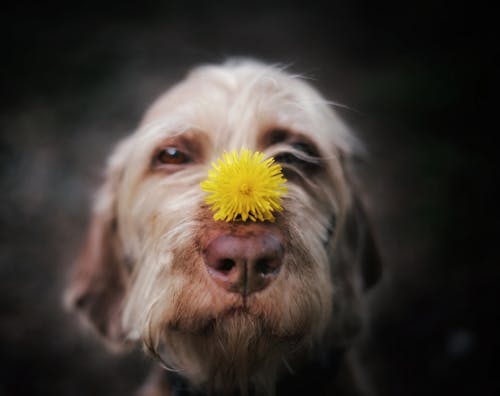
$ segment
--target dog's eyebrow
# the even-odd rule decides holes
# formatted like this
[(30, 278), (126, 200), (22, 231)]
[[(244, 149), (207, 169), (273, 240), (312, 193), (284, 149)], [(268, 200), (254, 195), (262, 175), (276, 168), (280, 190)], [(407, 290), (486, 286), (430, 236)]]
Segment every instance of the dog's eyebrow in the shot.
[(292, 135), (296, 134), (286, 128), (280, 127), (267, 128), (264, 133), (261, 133), (258, 139), (258, 146), (262, 148), (271, 146), (279, 143), (283, 143), (291, 139)]
[(282, 128), (273, 128), (265, 134), (264, 138), (265, 138), (267, 144), (265, 145), (271, 145), (284, 142), (290, 139), (292, 134), (289, 130)]
[(268, 129), (258, 137), (258, 146), (262, 148), (271, 146), (282, 143), (290, 143), (294, 141), (303, 141), (309, 143), (313, 145), (308, 138), (299, 133), (292, 131), (287, 128), (281, 127), (274, 127)]

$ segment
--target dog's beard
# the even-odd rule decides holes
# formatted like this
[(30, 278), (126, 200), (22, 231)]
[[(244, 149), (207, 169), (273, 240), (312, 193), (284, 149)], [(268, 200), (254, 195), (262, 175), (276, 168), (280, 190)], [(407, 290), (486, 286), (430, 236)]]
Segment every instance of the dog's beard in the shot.
[(304, 315), (292, 314), (296, 321), (287, 324), (288, 319), (277, 317), (278, 307), (274, 313), (270, 307), (262, 307), (270, 301), (252, 303), (251, 299), (244, 306), (242, 297), (236, 294), (228, 296), (229, 303), (213, 307), (193, 304), (193, 301), (208, 301), (195, 283), (187, 284), (177, 296), (174, 310), (170, 312), (170, 316), (158, 312), (158, 316), (151, 316), (149, 323), (150, 336), (143, 339), (147, 349), (169, 369), (174, 370), (188, 379), (191, 384), (211, 394), (226, 394), (238, 389), (243, 396), (253, 388), (260, 394), (272, 394), (278, 371), (286, 364), (286, 360), (303, 351), (311, 342), (311, 334), (310, 311)]
[(283, 283), (291, 290), (291, 295), (300, 296), (287, 301), (291, 297), (278, 288), (269, 290), (269, 295), (251, 297), (246, 301), (247, 305), (243, 305), (241, 296), (234, 294), (227, 296), (232, 303), (207, 305), (210, 299), (209, 287), (204, 287), (201, 279), (186, 283), (177, 293), (173, 306), (164, 307), (168, 312), (158, 310), (156, 316), (152, 315), (147, 325), (150, 337), (145, 337), (143, 341), (151, 353), (162, 361), (167, 368), (177, 371), (191, 383), (211, 394), (226, 394), (238, 389), (243, 396), (251, 389), (255, 389), (257, 394), (272, 394), (278, 373), (301, 356), (318, 340), (326, 322), (330, 307), (328, 297), (322, 298), (316, 292), (307, 293), (299, 288), (303, 283), (295, 276)]
[[(282, 273), (266, 291), (248, 296), (244, 302), (240, 294), (222, 292), (207, 274), (198, 247), (193, 241), (191, 231), (200, 225), (192, 224), (188, 227), (184, 221), (184, 232), (171, 233), (165, 238), (151, 238), (151, 242), (162, 240), (162, 245), (156, 244), (145, 250), (159, 252), (154, 260), (149, 253), (139, 267), (124, 312), (124, 323), (132, 337), (141, 339), (148, 351), (163, 362), (167, 369), (175, 370), (192, 384), (213, 394), (226, 394), (239, 389), (243, 395), (253, 389), (260, 394), (273, 394), (273, 388), (279, 371), (298, 355), (303, 353), (322, 336), (331, 314), (332, 288), (326, 257), (318, 238), (304, 240), (310, 236), (292, 231), (300, 228), (288, 225), (287, 229), (293, 232), (286, 236), (287, 244)], [(177, 247), (166, 253), (161, 246), (174, 246), (173, 239), (177, 242)]]
[(273, 389), (278, 370), (286, 356), (292, 351), (300, 349), (301, 344), (301, 337), (287, 337), (275, 335), (264, 319), (252, 315), (244, 310), (237, 310), (207, 322), (204, 327), (193, 332), (182, 329), (166, 327), (162, 334), (162, 339), (158, 349), (154, 352), (160, 356), (167, 368), (171, 368), (178, 371), (181, 376), (187, 377), (194, 386), (202, 389), (209, 394), (228, 394), (238, 389), (243, 396), (253, 388), (260, 394), (273, 394)]

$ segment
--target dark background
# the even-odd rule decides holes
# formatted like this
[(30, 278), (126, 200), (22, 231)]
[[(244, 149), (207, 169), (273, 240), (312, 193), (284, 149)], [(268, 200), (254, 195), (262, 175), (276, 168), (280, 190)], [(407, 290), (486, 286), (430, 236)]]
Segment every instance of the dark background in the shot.
[(313, 77), (313, 82), (328, 98), (349, 107), (338, 111), (369, 147), (369, 160), (357, 161), (359, 181), (386, 269), (384, 280), (372, 294), (367, 305), (369, 327), (360, 353), (369, 379), (379, 395), (491, 395), (500, 393), (498, 351), (499, 285), (497, 184), (498, 160), (496, 141), (496, 73), (492, 59), (498, 54), (492, 10), (478, 3), (346, 1), (342, 2), (212, 2), (194, 1), (79, 2), (69, 5), (20, 2), (1, 8), (0, 214), (0, 395), (128, 395), (142, 380), (150, 363), (139, 352), (124, 358), (111, 355), (62, 308), (61, 295), (66, 274), (84, 234), (91, 197), (99, 183), (106, 156), (117, 141), (134, 129), (143, 111), (154, 98), (195, 64), (222, 61), (230, 56), (248, 56), (291, 65), (291, 70)]

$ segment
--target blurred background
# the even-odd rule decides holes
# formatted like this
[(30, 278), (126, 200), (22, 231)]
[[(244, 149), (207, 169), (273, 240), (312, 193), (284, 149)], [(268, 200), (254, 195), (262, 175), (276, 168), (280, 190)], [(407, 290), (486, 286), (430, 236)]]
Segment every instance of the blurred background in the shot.
[(228, 1), (89, 1), (72, 3), (17, 2), (1, 9), (0, 208), (0, 395), (128, 395), (144, 379), (150, 362), (138, 352), (120, 358), (104, 351), (101, 344), (62, 309), (61, 296), (65, 278), (84, 235), (92, 195), (101, 180), (104, 161), (115, 143), (134, 129), (147, 105), (195, 64), (223, 61), (230, 56), (248, 56), (289, 65), (292, 71), (306, 74), (326, 97), (347, 107), (339, 109), (341, 116), (366, 143), (370, 156), (354, 165), (386, 270), (384, 280), (372, 294), (367, 305), (368, 327), (360, 352), (368, 380), (379, 395), (500, 395), (498, 330), (500, 273), (497, 250), (498, 184), (497, 125), (491, 121), (498, 68), (492, 61), (498, 53), (492, 11), (480, 4), (434, 1), (405, 2), (331, 1), (285, 2), (256, 0), (239, 4)]

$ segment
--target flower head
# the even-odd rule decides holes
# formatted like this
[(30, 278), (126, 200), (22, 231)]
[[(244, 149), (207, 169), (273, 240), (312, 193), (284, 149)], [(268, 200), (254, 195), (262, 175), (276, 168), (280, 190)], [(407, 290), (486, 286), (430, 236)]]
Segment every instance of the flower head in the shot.
[(264, 154), (260, 152), (253, 152), (242, 148), (239, 153), (235, 150), (224, 154), (214, 163), (208, 173), (208, 178), (201, 185), (202, 190), (208, 193), (205, 200), (214, 213), (214, 220), (232, 221), (237, 220), (247, 221), (249, 219), (253, 221), (274, 221), (273, 211), (283, 211), (280, 203), (281, 195), (287, 192), (281, 166), (274, 162), (274, 158), (264, 159)]

